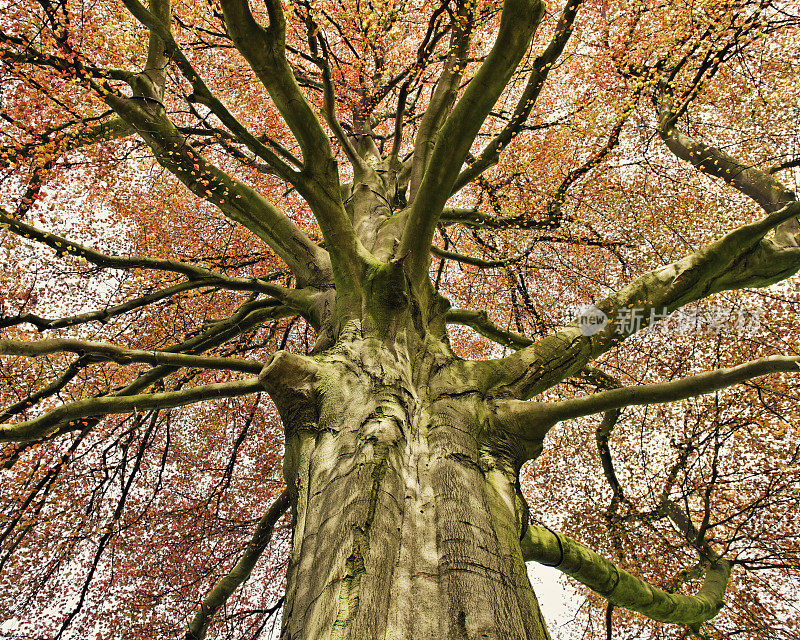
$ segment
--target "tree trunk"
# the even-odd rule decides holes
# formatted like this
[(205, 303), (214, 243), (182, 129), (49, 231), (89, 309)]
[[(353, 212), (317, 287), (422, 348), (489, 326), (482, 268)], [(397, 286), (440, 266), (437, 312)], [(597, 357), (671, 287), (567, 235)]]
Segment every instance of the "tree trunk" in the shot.
[(493, 446), (481, 395), (464, 380), (463, 365), (443, 342), (423, 342), (410, 349), (401, 342), (359, 337), (341, 341), (328, 353), (305, 361), (321, 368), (303, 371), (288, 357), (267, 367), (266, 384), (277, 401), (288, 432), (284, 472), (292, 497), (294, 534), (287, 579), (282, 640), (321, 639), (460, 639), (535, 640), (549, 637), (526, 572), (519, 544), (528, 514), (516, 489), (515, 463)]

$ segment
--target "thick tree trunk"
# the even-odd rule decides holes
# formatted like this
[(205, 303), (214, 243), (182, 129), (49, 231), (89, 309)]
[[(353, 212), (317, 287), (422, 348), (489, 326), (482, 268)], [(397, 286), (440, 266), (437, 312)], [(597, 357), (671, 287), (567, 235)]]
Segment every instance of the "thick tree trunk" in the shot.
[(294, 394), (278, 402), (287, 430), (285, 473), (292, 497), (294, 536), (288, 573), (282, 640), (321, 639), (460, 639), (534, 640), (548, 637), (523, 561), (519, 543), (526, 514), (516, 490), (516, 468), (488, 443), (482, 398), (459, 380), (448, 347), (441, 343), (417, 344), (412, 354), (401, 344), (361, 338), (339, 342), (332, 351), (312, 361), (322, 369), (300, 375), (290, 362), (271, 365), (266, 384), (294, 388)]

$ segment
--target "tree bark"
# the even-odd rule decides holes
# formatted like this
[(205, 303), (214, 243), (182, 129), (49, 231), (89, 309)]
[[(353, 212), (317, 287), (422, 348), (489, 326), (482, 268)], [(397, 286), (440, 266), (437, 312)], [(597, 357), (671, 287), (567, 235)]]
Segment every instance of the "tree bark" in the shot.
[(446, 343), (431, 340), (413, 345), (361, 336), (358, 329), (328, 352), (313, 359), (287, 355), (275, 359), (264, 369), (263, 382), (277, 402), (286, 426), (285, 473), (294, 515), (294, 534), (288, 572), (282, 640), (317, 639), (542, 639), (549, 638), (527, 575), (520, 545), (527, 514), (517, 490), (515, 461), (491, 435), (481, 393), (464, 380), (463, 362), (453, 356)]

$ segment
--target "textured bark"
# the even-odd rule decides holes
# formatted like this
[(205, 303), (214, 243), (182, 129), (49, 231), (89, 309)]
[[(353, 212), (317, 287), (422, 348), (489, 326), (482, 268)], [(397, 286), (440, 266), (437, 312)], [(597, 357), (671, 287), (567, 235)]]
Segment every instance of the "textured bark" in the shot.
[(446, 344), (434, 340), (409, 346), (401, 339), (389, 344), (373, 337), (363, 337), (358, 327), (349, 327), (334, 349), (314, 359), (304, 359), (306, 374), (298, 377), (298, 357), (280, 358), (265, 370), (264, 384), (277, 399), (287, 430), (285, 472), (295, 518), (282, 633), (282, 639), (402, 638), (461, 639), (471, 638), (540, 639), (548, 637), (526, 570), (519, 543), (526, 512), (517, 496), (515, 463), (488, 428), (480, 391), (468, 383), (463, 362), (454, 358)]

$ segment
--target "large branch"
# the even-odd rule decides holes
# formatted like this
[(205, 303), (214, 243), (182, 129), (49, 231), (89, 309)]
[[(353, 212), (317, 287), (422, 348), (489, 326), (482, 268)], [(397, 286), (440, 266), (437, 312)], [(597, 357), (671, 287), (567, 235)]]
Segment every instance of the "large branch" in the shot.
[[(236, 140), (244, 145), (257, 156), (266, 161), (271, 170), (284, 180), (297, 187), (303, 186), (302, 176), (297, 172), (259, 138), (255, 136), (237, 119), (211, 91), (190, 61), (179, 47), (170, 30), (170, 15), (168, 5), (164, 16), (147, 11), (138, 0), (122, 0), (129, 10), (150, 32), (151, 53), (153, 43), (161, 43), (164, 51), (175, 64), (191, 85), (193, 91), (187, 100), (205, 105), (230, 130)], [(156, 88), (148, 89), (151, 74), (145, 71), (140, 74), (135, 74), (130, 82), (135, 95), (160, 101), (161, 92)], [(272, 144), (290, 161), (295, 160), (291, 154), (278, 145)], [(151, 64), (148, 57), (148, 66)]]
[(44, 438), (54, 432), (60, 424), (90, 417), (144, 410), (173, 408), (203, 401), (240, 396), (258, 392), (263, 389), (257, 377), (233, 382), (211, 384), (178, 391), (124, 396), (108, 396), (91, 398), (60, 406), (36, 418), (18, 423), (0, 425), (0, 442), (28, 442)]
[(186, 636), (186, 640), (203, 640), (213, 617), (238, 587), (248, 579), (256, 563), (266, 548), (271, 538), (276, 523), (289, 506), (289, 490), (284, 490), (273, 503), (259, 522), (250, 541), (241, 557), (231, 571), (218, 582), (202, 602), (200, 609), (191, 621)]
[[(719, 178), (753, 200), (769, 213), (777, 211), (796, 200), (796, 195), (771, 174), (740, 161), (718, 148), (698, 141), (680, 131), (677, 127), (677, 116), (680, 110), (673, 107), (671, 91), (667, 86), (661, 89), (658, 101), (659, 119), (659, 133), (668, 148), (679, 158), (690, 163), (703, 173)], [(787, 246), (798, 246), (800, 242), (800, 226), (796, 217), (785, 221), (776, 231), (776, 240)]]
[(488, 55), (441, 128), (425, 174), (409, 211), (400, 250), (401, 255), (409, 254), (408, 269), (414, 282), (418, 284), (425, 279), (430, 261), (429, 249), (438, 219), (454, 185), (467, 154), (481, 126), (504, 89), (528, 47), (534, 32), (544, 12), (544, 4), (539, 0), (506, 0), (502, 11), (497, 39)]
[(257, 23), (246, 0), (223, 0), (221, 4), (228, 33), (237, 49), (244, 57), (269, 93), (275, 105), (297, 140), (302, 151), (304, 166), (314, 174), (328, 175), (330, 162), (333, 156), (329, 141), (317, 117), (303, 95), (286, 57), (286, 25), (281, 4), (276, 0), (266, 0), (270, 24), (266, 29)]
[(414, 141), (414, 150), (411, 161), (410, 178), (410, 200), (415, 197), (423, 177), (436, 142), (436, 137), (448, 114), (456, 98), (458, 89), (466, 67), (471, 33), (473, 26), (474, 13), (470, 3), (459, 0), (453, 20), (449, 50), (443, 69), (436, 83), (428, 105), (420, 122)]
[(503, 150), (521, 130), (528, 118), (546, 82), (549, 72), (560, 56), (572, 33), (574, 22), (579, 8), (584, 0), (569, 0), (565, 6), (556, 27), (554, 36), (546, 50), (533, 61), (533, 68), (525, 88), (515, 108), (510, 120), (498, 135), (489, 142), (479, 155), (458, 177), (453, 190), (458, 191), (497, 163)]
[(360, 282), (365, 262), (369, 260), (368, 254), (359, 241), (342, 202), (337, 166), (328, 138), (316, 116), (300, 90), (286, 57), (286, 26), (280, 0), (266, 0), (270, 23), (266, 29), (256, 22), (246, 0), (221, 0), (222, 7), (228, 31), (234, 43), (266, 88), (277, 108), (299, 143), (303, 154), (303, 175), (307, 177), (298, 187), (299, 192), (308, 201), (319, 224), (334, 268), (334, 277), (341, 295), (345, 298)]
[(550, 427), (563, 420), (610, 411), (628, 406), (673, 402), (699, 395), (710, 393), (763, 376), (781, 372), (800, 372), (800, 356), (770, 356), (733, 367), (699, 374), (674, 381), (613, 389), (564, 401), (547, 403), (510, 400), (499, 402), (495, 416), (496, 425), (526, 440), (533, 440), (540, 444)]
[[(152, 99), (128, 100), (115, 95), (106, 87), (100, 91), (107, 103), (138, 132), (153, 150), (160, 164), (173, 173), (197, 195), (215, 204), (227, 215), (257, 234), (285, 260), (302, 284), (324, 284), (330, 281), (329, 258), (338, 266), (336, 277), (352, 283), (360, 269), (356, 265), (359, 245), (342, 205), (336, 166), (327, 138), (299, 90), (286, 60), (282, 31), (265, 39), (267, 32), (255, 22), (246, 4), (238, 0), (226, 4), (233, 13), (228, 26), (236, 45), (250, 44), (242, 51), (262, 81), (269, 78), (273, 100), (296, 135), (297, 113), (308, 113), (320, 134), (311, 134), (318, 144), (320, 135), (324, 141), (323, 148), (316, 144), (314, 153), (303, 144), (308, 138), (299, 138), (304, 155), (305, 172), (297, 172), (238, 122), (208, 88), (172, 37), (169, 24), (149, 11), (137, 0), (122, 0), (130, 12), (165, 43), (166, 50), (193, 87), (193, 99), (207, 105), (231, 132), (252, 151), (267, 161), (279, 176), (296, 186), (312, 207), (320, 223), (330, 254), (314, 244), (292, 221), (250, 188), (235, 180), (200, 156), (167, 117), (160, 102)], [(272, 53), (266, 54), (265, 40), (270, 40)], [(301, 120), (304, 126), (312, 126), (305, 115)], [(245, 51), (256, 54), (256, 62)], [(274, 5), (269, 15), (276, 15)], [(289, 79), (294, 88), (288, 87)]]
[(203, 157), (169, 119), (161, 105), (149, 101), (123, 98), (109, 93), (105, 95), (106, 102), (124, 119), (131, 124), (152, 150), (159, 164), (171, 172), (195, 194), (217, 206), (226, 216), (243, 225), (260, 238), (283, 259), (295, 275), (302, 286), (313, 283), (323, 285), (331, 280), (328, 254), (313, 242), (295, 223), (252, 188), (233, 178)]
[(545, 230), (552, 229), (555, 223), (549, 216), (538, 220), (530, 218), (527, 214), (504, 214), (494, 215), (474, 209), (458, 208), (444, 208), (439, 220), (443, 225), (458, 224), (471, 227), (490, 229), (538, 229)]
[(529, 525), (521, 544), (525, 561), (535, 561), (555, 568), (569, 575), (599, 594), (614, 605), (641, 613), (654, 620), (689, 626), (694, 626), (712, 618), (721, 610), (731, 568), (730, 563), (723, 559), (716, 559), (708, 568), (703, 585), (696, 596), (669, 593), (633, 576), (578, 542), (543, 527)]
[[(577, 372), (592, 360), (650, 324), (653, 314), (669, 312), (718, 292), (749, 287), (764, 287), (787, 278), (800, 270), (800, 248), (765, 239), (766, 235), (782, 223), (800, 214), (800, 203), (795, 202), (757, 222), (745, 225), (731, 232), (716, 242), (682, 259), (646, 274), (597, 304), (597, 310), (603, 313), (609, 321), (604, 329), (592, 335), (582, 332), (577, 321), (562, 330), (504, 358), (480, 364), (490, 386), (505, 387), (503, 392), (520, 399), (530, 398)], [(624, 321), (638, 314), (642, 321), (638, 323)]]

